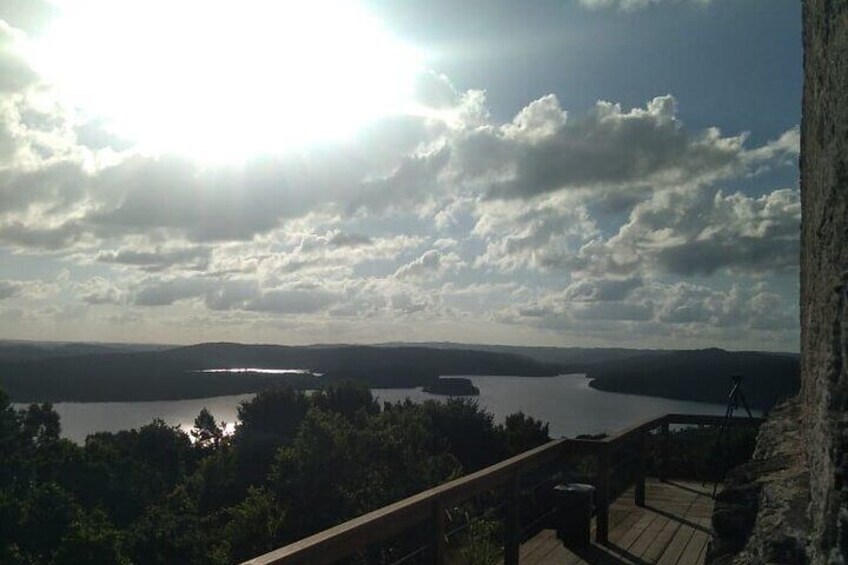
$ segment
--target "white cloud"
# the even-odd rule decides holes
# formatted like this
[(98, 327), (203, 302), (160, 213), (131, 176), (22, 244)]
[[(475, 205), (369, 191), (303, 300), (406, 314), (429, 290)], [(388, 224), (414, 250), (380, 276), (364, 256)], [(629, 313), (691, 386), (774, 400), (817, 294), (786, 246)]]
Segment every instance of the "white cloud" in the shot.
[[(294, 326), (323, 335), (415, 335), (458, 327), (485, 327), (495, 335), (616, 335), (715, 336), (720, 330), (789, 335), (798, 319), (785, 289), (756, 286), (764, 274), (780, 276), (797, 268), (799, 205), (797, 190), (787, 189), (756, 195), (718, 190), (719, 182), (743, 180), (776, 167), (793, 166), (799, 152), (797, 127), (762, 145), (750, 147), (745, 132), (727, 135), (714, 128), (690, 130), (681, 122), (673, 96), (660, 96), (635, 109), (600, 100), (583, 115), (563, 109), (554, 94), (531, 101), (504, 124), (492, 117), (484, 91), (456, 89), (444, 75), (427, 71), (418, 78), (413, 114), (387, 116), (345, 141), (215, 166), (178, 155), (145, 153), (110, 130), (110, 124), (62, 107), (21, 55), (24, 21), (34, 30), (42, 17), (15, 1), (18, 21), (0, 24), (0, 248), (12, 269), (62, 262), (74, 275), (57, 281), (0, 280), (1, 317), (7, 334), (42, 324), (102, 327), (174, 328), (200, 337), (258, 326), (284, 328), (283, 340)], [(650, 1), (614, 0), (599, 3), (628, 10)], [(740, 283), (729, 290), (715, 280), (730, 274)]]
[(521, 111), (511, 123), (477, 128), (466, 132), (454, 141), (452, 167), (458, 178), (479, 183), (489, 198), (528, 198), (565, 189), (639, 190), (643, 193), (658, 186), (678, 186), (682, 184), (703, 184), (763, 167), (787, 154), (798, 155), (790, 134), (762, 148), (745, 149), (746, 134), (724, 137), (716, 127), (690, 133), (678, 119), (676, 100), (670, 95), (654, 98), (644, 107), (624, 111), (619, 104), (600, 100), (586, 116), (576, 118), (566, 117), (556, 98), (550, 95), (531, 103)]
[(725, 195), (721, 190), (713, 193), (689, 190), (659, 192), (635, 207), (628, 220), (614, 236), (605, 241), (596, 240), (584, 246), (580, 254), (587, 262), (587, 269), (603, 272), (630, 271), (641, 269), (656, 270), (685, 276), (710, 275), (722, 269), (738, 272), (777, 272), (798, 269), (800, 217), (801, 211), (798, 190), (780, 189), (756, 198), (737, 193)]
[(161, 271), (176, 266), (189, 270), (206, 270), (210, 260), (211, 248), (200, 246), (187, 247), (183, 246), (157, 246), (152, 248), (139, 248), (125, 247), (117, 250), (107, 251), (100, 251), (96, 256), (96, 261), (103, 263), (109, 263), (137, 267), (149, 272)]
[(457, 269), (465, 264), (456, 253), (450, 252), (446, 253), (431, 249), (427, 251), (418, 258), (406, 264), (399, 267), (394, 273), (394, 277), (398, 279), (415, 279), (424, 281), (437, 279), (446, 272)]
[(477, 211), (479, 215), (473, 233), (486, 241), (486, 250), (475, 260), (478, 266), (494, 265), (503, 271), (510, 271), (523, 267), (546, 269), (569, 267), (581, 246), (599, 234), (596, 224), (584, 206), (578, 204), (567, 194), (559, 193), (524, 203), (509, 201), (485, 201), (480, 204)]
[(92, 306), (99, 305), (119, 305), (125, 303), (126, 297), (126, 293), (113, 282), (103, 277), (92, 277), (81, 283), (74, 284), (75, 289), (81, 301)]

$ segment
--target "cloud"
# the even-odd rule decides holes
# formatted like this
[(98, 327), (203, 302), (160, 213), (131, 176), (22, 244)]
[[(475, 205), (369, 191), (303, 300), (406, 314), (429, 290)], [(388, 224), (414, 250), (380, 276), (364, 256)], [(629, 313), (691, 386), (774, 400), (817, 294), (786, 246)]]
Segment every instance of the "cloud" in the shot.
[(340, 295), (316, 284), (301, 283), (289, 286), (264, 288), (254, 279), (220, 279), (200, 277), (175, 277), (162, 279), (152, 279), (142, 282), (134, 295), (134, 303), (139, 306), (167, 306), (183, 300), (200, 299), (208, 309), (216, 311), (238, 310), (252, 312), (280, 314), (301, 314), (314, 313), (325, 309), (340, 299)]
[[(110, 130), (110, 123), (63, 107), (22, 56), (23, 32), (0, 22), (0, 246), (12, 266), (63, 261), (75, 274), (63, 282), (0, 280), (1, 315), (75, 321), (89, 312), (92, 323), (191, 328), (199, 336), (215, 336), (215, 322), (243, 330), (247, 326), (308, 327), (324, 336), (341, 327), (353, 337), (360, 328), (379, 338), (413, 326), (441, 330), (454, 323), (502, 329), (491, 336), (544, 335), (564, 336), (707, 335), (710, 330), (747, 328), (754, 335), (790, 335), (798, 318), (785, 289), (756, 286), (763, 274), (782, 277), (797, 268), (799, 205), (797, 191), (789, 189), (751, 195), (718, 189), (726, 179), (737, 182), (777, 167), (795, 166), (800, 132), (795, 128), (760, 146), (750, 146), (745, 133), (727, 135), (714, 128), (691, 130), (680, 120), (673, 96), (660, 96), (634, 109), (601, 100), (583, 114), (565, 110), (553, 94), (530, 102), (505, 123), (492, 117), (484, 91), (456, 89), (443, 74), (424, 72), (415, 87), (416, 108), (412, 114), (387, 116), (344, 141), (282, 154), (271, 153), (235, 163), (206, 164), (180, 155), (144, 153)], [(22, 302), (55, 299), (50, 307), (16, 309)], [(741, 288), (726, 289), (726, 274), (733, 275)], [(629, 9), (640, 3), (608, 2)]]
[(4, 21), (18, 29), (23, 30), (30, 34), (38, 34), (51, 19), (57, 15), (58, 9), (56, 5), (46, 0), (3, 0), (0, 3), (0, 12)]
[(571, 317), (576, 320), (601, 320), (624, 321), (647, 321), (653, 319), (653, 308), (651, 304), (641, 304), (619, 301), (609, 302), (590, 303), (574, 305), (570, 310)]
[(315, 313), (323, 310), (339, 300), (339, 296), (320, 288), (290, 288), (288, 289), (276, 289), (263, 292), (258, 296), (244, 302), (242, 308), (249, 311), (270, 312), (277, 314), (300, 314)]
[(625, 11), (630, 11), (647, 8), (654, 5), (688, 3), (699, 5), (708, 5), (713, 0), (579, 0), (580, 4), (591, 9), (617, 9)]
[(145, 282), (139, 290), (135, 293), (133, 301), (136, 306), (165, 306), (173, 304), (178, 301), (200, 296), (205, 292), (210, 291), (218, 285), (213, 281), (199, 278), (172, 278)]
[(25, 34), (9, 25), (6, 21), (0, 19), (0, 94), (20, 92), (25, 90), (38, 82), (38, 76), (26, 62), (22, 54), (22, 44), (25, 38)]
[(545, 270), (570, 267), (582, 245), (599, 235), (597, 226), (585, 206), (577, 204), (566, 194), (561, 193), (546, 196), (527, 203), (512, 201), (484, 201), (478, 207), (477, 212), (479, 216), (473, 230), (474, 234), (486, 241), (486, 249), (475, 261), (476, 266), (494, 266), (503, 271), (511, 271), (523, 267), (537, 268)]
[(119, 289), (117, 285), (103, 277), (93, 277), (83, 282), (74, 284), (75, 288), (80, 300), (89, 305), (116, 305), (125, 303), (125, 292)]
[(457, 269), (465, 264), (456, 253), (448, 252), (447, 253), (431, 249), (427, 251), (418, 258), (407, 264), (400, 266), (395, 272), (393, 276), (398, 279), (417, 279), (421, 280), (437, 278), (448, 271)]
[(744, 331), (748, 335), (773, 335), (783, 340), (797, 333), (799, 323), (796, 304), (786, 302), (785, 298), (769, 289), (762, 282), (747, 288), (735, 283), (728, 289), (686, 282), (665, 283), (654, 280), (609, 294), (605, 300), (584, 300), (581, 293), (575, 296), (574, 289), (583, 286), (615, 286), (622, 283), (621, 279), (604, 280), (596, 278), (587, 282), (577, 281), (563, 291), (545, 293), (531, 300), (504, 308), (498, 314), (498, 319), (506, 323), (532, 326), (576, 334), (588, 332), (607, 337), (633, 331), (644, 337), (651, 335), (676, 335), (687, 338), (710, 339)]
[(24, 280), (18, 280), (0, 279), (0, 300), (15, 298), (22, 298), (32, 300), (40, 300), (49, 299), (55, 296), (59, 291), (59, 285), (56, 283), (43, 281), (38, 279)]
[(604, 272), (647, 268), (684, 276), (711, 275), (723, 269), (739, 272), (780, 272), (798, 269), (799, 237), (801, 208), (798, 190), (780, 189), (758, 197), (747, 196), (741, 193), (725, 194), (720, 190), (713, 193), (689, 190), (657, 193), (649, 200), (636, 206), (629, 218), (616, 235), (604, 242), (597, 241), (586, 245), (581, 252), (593, 269)]
[(640, 277), (615, 278), (587, 277), (574, 282), (565, 289), (564, 298), (569, 301), (576, 302), (601, 302), (623, 300), (631, 291), (643, 285)]
[(143, 249), (125, 248), (114, 251), (101, 251), (96, 256), (96, 261), (103, 263), (108, 263), (139, 267), (146, 271), (153, 272), (167, 269), (176, 266), (192, 270), (205, 270), (209, 263), (211, 249), (207, 247), (167, 247), (159, 246), (152, 249)]
[(5, 280), (0, 280), (0, 300), (6, 299), (12, 297), (16, 295), (20, 292), (20, 284), (16, 282)]
[(713, 182), (717, 179), (733, 176), (795, 150), (782, 138), (773, 143), (771, 149), (751, 152), (745, 149), (746, 134), (724, 137), (716, 127), (693, 133), (687, 131), (677, 117), (677, 101), (670, 95), (654, 98), (644, 107), (624, 111), (619, 104), (600, 100), (586, 116), (571, 119), (561, 108), (555, 96), (549, 95), (531, 103), (520, 112), (512, 122), (499, 127), (477, 128), (455, 142), (455, 168), (465, 178), (476, 178), (486, 186), (486, 195), (491, 198), (528, 198), (560, 190), (586, 188), (604, 189), (641, 187), (642, 192), (651, 187)]

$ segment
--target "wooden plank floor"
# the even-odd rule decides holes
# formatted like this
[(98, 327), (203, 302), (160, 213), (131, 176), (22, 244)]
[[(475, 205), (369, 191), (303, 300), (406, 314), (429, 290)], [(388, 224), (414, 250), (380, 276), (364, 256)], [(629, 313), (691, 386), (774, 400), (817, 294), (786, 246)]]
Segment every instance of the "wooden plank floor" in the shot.
[(665, 483), (649, 479), (646, 485), (646, 507), (636, 507), (632, 487), (610, 506), (609, 542), (604, 545), (594, 543), (583, 549), (568, 549), (557, 539), (553, 530), (544, 530), (523, 544), (520, 553), (520, 564), (525, 565), (580, 564), (637, 564), (658, 563), (662, 565), (681, 565), (700, 564), (704, 562), (707, 544), (711, 535), (710, 527), (713, 501), (710, 495), (712, 486), (694, 482), (672, 481)]

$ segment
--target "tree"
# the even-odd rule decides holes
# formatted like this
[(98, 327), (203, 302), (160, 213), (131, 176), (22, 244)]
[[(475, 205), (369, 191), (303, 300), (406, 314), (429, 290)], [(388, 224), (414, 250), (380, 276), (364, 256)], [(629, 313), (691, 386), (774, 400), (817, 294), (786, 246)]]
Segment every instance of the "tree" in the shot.
[(216, 557), (215, 546), (221, 542), (219, 532), (205, 526), (190, 496), (184, 488), (178, 488), (160, 504), (148, 507), (142, 517), (134, 524), (129, 536), (129, 552), (133, 562), (155, 565), (166, 565), (174, 563), (197, 565), (220, 562)]
[(49, 482), (30, 486), (21, 502), (15, 534), (16, 541), (22, 550), (32, 556), (34, 562), (48, 562), (73, 521), (78, 515), (81, 509), (72, 495), (55, 483)]
[(380, 409), (369, 388), (363, 384), (352, 381), (346, 381), (319, 389), (310, 398), (313, 405), (322, 409), (339, 413), (350, 419), (359, 415), (363, 417), (379, 413)]
[(238, 417), (241, 423), (237, 428), (234, 438), (234, 444), (237, 451), (238, 477), (245, 487), (258, 484), (264, 480), (276, 452), (281, 447), (290, 443), (297, 433), (298, 429), (308, 410), (309, 402), (305, 395), (290, 388), (280, 388), (259, 393), (252, 400), (242, 403), (238, 410)]
[(217, 448), (221, 441), (224, 431), (223, 426), (219, 426), (216, 422), (213, 416), (205, 406), (194, 420), (194, 426), (190, 432), (195, 441), (195, 445), (203, 449), (213, 448)]
[(120, 534), (102, 511), (96, 509), (89, 512), (81, 512), (77, 518), (72, 522), (67, 533), (63, 538), (53, 561), (53, 565), (83, 565), (95, 563), (105, 565), (129, 565), (130, 562), (123, 552)]
[(503, 427), (503, 431), (508, 450), (510, 455), (515, 455), (543, 444), (550, 441), (549, 430), (549, 425), (526, 415), (522, 412), (517, 412), (507, 416)]
[(492, 464), (505, 457), (506, 450), (493, 423), (493, 416), (480, 407), (476, 401), (464, 398), (451, 398), (444, 402), (428, 401), (422, 404), (422, 408), (429, 417), (435, 437), (444, 442), (446, 449), (460, 461), (465, 472), (471, 472)]
[(21, 420), (23, 427), (24, 436), (31, 442), (38, 445), (53, 442), (59, 439), (61, 430), (59, 414), (54, 411), (51, 403), (44, 403), (38, 404), (32, 403), (25, 410), (21, 411)]
[(264, 488), (251, 487), (248, 491), (247, 496), (238, 504), (227, 510), (229, 520), (223, 531), (223, 536), (229, 545), (229, 556), (231, 562), (240, 562), (275, 549), (282, 543), (286, 514), (276, 500), (272, 492)]

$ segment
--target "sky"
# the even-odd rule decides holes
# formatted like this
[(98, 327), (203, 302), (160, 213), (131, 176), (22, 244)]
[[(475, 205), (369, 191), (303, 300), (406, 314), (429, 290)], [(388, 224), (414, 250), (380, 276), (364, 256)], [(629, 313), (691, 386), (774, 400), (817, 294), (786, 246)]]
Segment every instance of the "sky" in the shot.
[(216, 341), (293, 344), (440, 341), (525, 345), (798, 350), (799, 152), (802, 74), (801, 7), (797, 0), (317, 0), (313, 2), (114, 0), (0, 0), (0, 339), (173, 343)]

